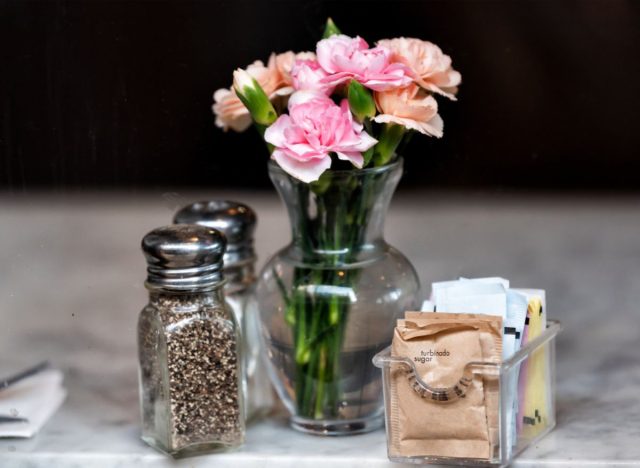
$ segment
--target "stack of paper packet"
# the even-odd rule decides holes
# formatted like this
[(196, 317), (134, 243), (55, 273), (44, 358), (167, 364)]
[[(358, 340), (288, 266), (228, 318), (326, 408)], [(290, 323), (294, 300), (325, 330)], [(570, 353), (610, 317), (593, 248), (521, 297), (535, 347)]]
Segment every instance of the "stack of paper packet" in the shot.
[(61, 371), (54, 369), (48, 369), (16, 383), (7, 388), (0, 391), (0, 415), (5, 416), (24, 418), (28, 420), (27, 422), (6, 422), (0, 423), (0, 437), (29, 438), (36, 434), (58, 409), (64, 401), (67, 393), (63, 385), (63, 375)]

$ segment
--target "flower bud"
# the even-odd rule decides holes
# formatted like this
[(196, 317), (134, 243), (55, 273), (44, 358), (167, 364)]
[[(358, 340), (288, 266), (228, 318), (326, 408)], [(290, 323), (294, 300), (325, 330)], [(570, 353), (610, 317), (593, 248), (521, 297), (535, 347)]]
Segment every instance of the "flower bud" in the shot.
[(322, 38), (325, 39), (330, 37), (334, 35), (338, 35), (342, 33), (341, 32), (337, 27), (331, 18), (327, 18), (327, 20), (323, 34)]
[(352, 112), (358, 121), (363, 122), (365, 118), (373, 118), (376, 114), (376, 106), (371, 91), (355, 80), (351, 80), (348, 87), (348, 100), (351, 112)]
[(255, 79), (248, 73), (244, 70), (238, 69), (233, 72), (233, 87), (238, 97), (249, 111), (254, 121), (259, 125), (268, 126), (272, 124), (277, 118), (277, 114), (267, 95)]

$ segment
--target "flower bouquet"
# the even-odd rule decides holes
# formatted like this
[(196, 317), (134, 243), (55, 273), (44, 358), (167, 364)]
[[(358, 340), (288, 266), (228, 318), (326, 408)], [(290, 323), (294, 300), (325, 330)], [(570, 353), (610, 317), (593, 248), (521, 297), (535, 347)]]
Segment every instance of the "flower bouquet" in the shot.
[(418, 304), (419, 283), (415, 271), (406, 258), (383, 240), (384, 215), (402, 170), (401, 148), (415, 132), (440, 138), (444, 129), (434, 94), (454, 100), (462, 76), (451, 67), (451, 59), (432, 43), (410, 38), (383, 39), (371, 48), (363, 38), (342, 35), (333, 22), (328, 20), (323, 39), (318, 42), (314, 52), (272, 54), (266, 66), (260, 61), (235, 71), (232, 88), (215, 91), (213, 108), (218, 126), (241, 132), (253, 123), (264, 139), (271, 156), (269, 173), (288, 209), (292, 225), (293, 242), (268, 261), (258, 281), (256, 296), (276, 388), (292, 415), (293, 426), (305, 431), (328, 434), (368, 431), (382, 422), (381, 382), (371, 363), (372, 356), (390, 342), (395, 319)]

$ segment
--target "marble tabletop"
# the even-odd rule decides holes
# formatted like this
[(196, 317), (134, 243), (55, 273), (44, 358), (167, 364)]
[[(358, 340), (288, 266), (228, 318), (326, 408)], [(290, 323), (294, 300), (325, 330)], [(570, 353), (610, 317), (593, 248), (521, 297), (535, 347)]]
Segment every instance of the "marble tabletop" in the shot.
[[(0, 195), (0, 375), (47, 358), (64, 371), (69, 395), (63, 406), (38, 435), (30, 440), (0, 439), (0, 468), (165, 466), (314, 467), (327, 463), (335, 467), (394, 467), (387, 459), (384, 431), (344, 438), (323, 438), (299, 434), (288, 428), (282, 415), (249, 428), (247, 444), (238, 452), (197, 457), (175, 462), (146, 447), (139, 439), (135, 328), (137, 316), (146, 299), (143, 284), (145, 263), (139, 250), (139, 241), (149, 229), (169, 222), (174, 211), (184, 203), (204, 198), (232, 198), (244, 201), (258, 211), (257, 249), (262, 262), (286, 241), (288, 230), (285, 211), (271, 192), (173, 193)], [(515, 466), (640, 466), (640, 198), (539, 197), (475, 194), (455, 196), (428, 192), (398, 193), (387, 219), (387, 238), (412, 260), (424, 283), (457, 277), (498, 275), (510, 278), (514, 286), (546, 288), (549, 316), (561, 320), (565, 327), (557, 343), (557, 427), (549, 436), (520, 455)]]

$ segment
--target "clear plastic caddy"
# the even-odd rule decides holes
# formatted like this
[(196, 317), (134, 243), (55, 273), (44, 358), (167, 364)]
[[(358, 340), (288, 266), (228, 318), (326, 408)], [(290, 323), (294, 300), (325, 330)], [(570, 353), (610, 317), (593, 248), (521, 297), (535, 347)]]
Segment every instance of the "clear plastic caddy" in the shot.
[[(550, 432), (555, 425), (555, 339), (561, 328), (561, 323), (549, 319), (546, 330), (519, 350), (509, 359), (501, 363), (469, 362), (462, 371), (457, 384), (449, 388), (434, 388), (418, 376), (413, 361), (407, 357), (390, 355), (390, 346), (373, 357), (373, 363), (382, 370), (383, 376), (388, 457), (391, 461), (404, 463), (424, 464), (476, 465), (507, 466), (521, 452)], [(485, 459), (435, 455), (427, 437), (419, 445), (420, 449), (405, 450), (399, 449), (399, 440), (404, 432), (398, 417), (393, 418), (394, 412), (392, 390), (392, 375), (396, 375), (395, 382), (404, 385), (404, 378), (397, 379), (398, 373), (406, 374), (406, 383), (421, 396), (424, 405), (456, 405), (466, 394), (460, 390), (468, 387), (463, 384), (471, 379), (499, 378), (499, 429), (497, 439), (489, 444), (491, 456)]]

